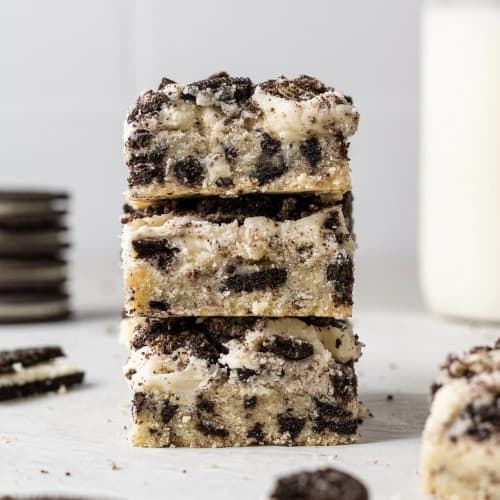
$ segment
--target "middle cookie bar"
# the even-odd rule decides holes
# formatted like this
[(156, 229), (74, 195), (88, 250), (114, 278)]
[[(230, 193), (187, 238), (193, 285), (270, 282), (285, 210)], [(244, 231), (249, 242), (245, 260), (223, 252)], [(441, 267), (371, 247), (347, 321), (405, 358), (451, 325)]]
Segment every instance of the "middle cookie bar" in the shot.
[(342, 199), (329, 195), (250, 195), (233, 198), (211, 197), (167, 200), (160, 204), (138, 209), (128, 208), (123, 220), (122, 256), (126, 291), (125, 312), (129, 315), (160, 317), (175, 316), (306, 316), (345, 317), (351, 315), (353, 276), (353, 254), (355, 243), (352, 236), (351, 195), (347, 192)]

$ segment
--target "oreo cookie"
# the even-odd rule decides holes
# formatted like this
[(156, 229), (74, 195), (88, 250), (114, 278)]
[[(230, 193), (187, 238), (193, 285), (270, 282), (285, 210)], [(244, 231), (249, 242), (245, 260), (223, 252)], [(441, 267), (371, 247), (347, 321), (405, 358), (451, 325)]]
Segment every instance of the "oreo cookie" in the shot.
[(68, 248), (65, 223), (66, 210), (69, 197), (66, 192), (32, 191), (0, 191), (0, 322), (15, 322), (59, 319), (69, 316), (68, 298), (65, 289), (67, 265), (62, 257), (64, 250)]
[(327, 468), (314, 471), (306, 471), (279, 478), (272, 493), (269, 498), (275, 500), (369, 500), (368, 492), (365, 486), (358, 480), (348, 474), (332, 468)]
[(84, 372), (77, 369), (67, 362), (63, 350), (58, 346), (45, 346), (25, 348), (8, 351), (0, 351), (0, 401), (21, 398), (43, 393), (56, 391), (84, 382)]

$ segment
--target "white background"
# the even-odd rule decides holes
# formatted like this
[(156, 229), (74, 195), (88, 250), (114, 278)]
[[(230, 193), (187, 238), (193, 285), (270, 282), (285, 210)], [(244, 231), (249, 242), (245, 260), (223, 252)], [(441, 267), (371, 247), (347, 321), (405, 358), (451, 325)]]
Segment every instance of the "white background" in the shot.
[(416, 244), (417, 165), (418, 135), (418, 33), (420, 2), (416, 0), (301, 0), (210, 0), (171, 1), (149, 0), (20, 0), (0, 2), (0, 187), (19, 186), (61, 187), (73, 192), (73, 236), (76, 260), (99, 256), (118, 258), (119, 218), (126, 176), (121, 154), (121, 130), (124, 114), (142, 89), (156, 87), (162, 75), (184, 82), (200, 79), (222, 68), (236, 75), (249, 75), (256, 82), (283, 74), (292, 76), (307, 72), (352, 95), (362, 114), (359, 132), (352, 140), (352, 162), (357, 230), (361, 256), (414, 256)]

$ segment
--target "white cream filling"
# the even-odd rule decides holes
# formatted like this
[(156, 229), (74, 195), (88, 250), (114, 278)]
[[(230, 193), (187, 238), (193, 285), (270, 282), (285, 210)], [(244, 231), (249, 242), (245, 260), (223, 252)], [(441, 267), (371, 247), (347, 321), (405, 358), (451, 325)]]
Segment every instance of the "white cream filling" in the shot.
[(64, 300), (50, 301), (39, 303), (22, 303), (0, 304), (0, 319), (5, 320), (12, 319), (16, 319), (23, 317), (27, 319), (36, 318), (50, 317), (65, 313), (68, 311), (68, 302), (65, 298)]
[(59, 241), (59, 234), (62, 232), (58, 230), (57, 231), (37, 232), (18, 233), (4, 232), (0, 232), (0, 242), (2, 246), (13, 247), (19, 245), (48, 245), (57, 244)]
[(262, 128), (273, 137), (277, 137), (289, 143), (301, 141), (311, 136), (323, 135), (332, 128), (341, 132), (347, 137), (355, 133), (357, 126), (357, 110), (350, 104), (336, 104), (337, 97), (335, 91), (329, 91), (307, 100), (297, 101), (271, 95), (258, 86), (252, 98), (255, 103), (263, 112), (261, 118)]
[(10, 268), (4, 267), (0, 268), (0, 282), (11, 282), (20, 283), (28, 281), (52, 281), (61, 280), (66, 277), (66, 266), (62, 264), (57, 266), (51, 266), (36, 268), (31, 267), (21, 268), (23, 267)]
[(20, 364), (14, 364), (15, 373), (0, 375), (0, 387), (15, 385), (21, 385), (35, 381), (49, 379), (69, 375), (78, 371), (75, 367), (68, 362), (65, 358), (56, 358), (56, 359), (25, 368)]
[(52, 211), (52, 207), (53, 201), (9, 201), (5, 200), (0, 202), (0, 215), (10, 215), (33, 214), (47, 213)]

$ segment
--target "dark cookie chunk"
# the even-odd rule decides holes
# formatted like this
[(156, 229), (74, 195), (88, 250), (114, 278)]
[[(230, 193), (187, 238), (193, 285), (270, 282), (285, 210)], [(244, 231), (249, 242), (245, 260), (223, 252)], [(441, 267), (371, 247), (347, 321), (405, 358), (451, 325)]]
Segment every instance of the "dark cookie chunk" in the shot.
[(61, 348), (57, 346), (48, 346), (46, 347), (40, 347), (19, 349), (8, 351), (0, 351), (0, 374), (15, 373), (14, 365), (19, 364), (26, 368), (42, 363), (47, 362), (59, 357), (63, 357), (64, 354)]
[(224, 144), (222, 145), (224, 152), (224, 154), (226, 159), (229, 163), (233, 163), (235, 159), (236, 159), (238, 155), (238, 151), (234, 145), (230, 144)]
[(260, 347), (260, 352), (270, 352), (285, 359), (296, 361), (305, 359), (310, 356), (313, 355), (314, 351), (312, 344), (298, 338), (278, 336), (279, 335), (273, 335), (273, 336), (266, 338), (262, 343)]
[(186, 85), (183, 90), (182, 97), (189, 99), (196, 99), (198, 95), (207, 96), (213, 98), (214, 103), (235, 104), (242, 104), (252, 96), (254, 90), (254, 86), (249, 78), (239, 77), (231, 77), (225, 72), (220, 72), (204, 80), (199, 81)]
[(17, 385), (10, 385), (0, 386), (0, 401), (27, 397), (40, 394), (57, 391), (63, 387), (68, 388), (74, 385), (82, 383), (84, 378), (84, 372), (79, 372), (75, 372), (70, 374), (57, 377), (38, 380)]
[(228, 437), (229, 433), (224, 427), (216, 425), (210, 422), (203, 420), (197, 423), (197, 429), (204, 434), (208, 436), (213, 436), (223, 438)]
[(140, 155), (133, 154), (127, 162), (129, 166), (149, 164), (156, 166), (160, 166), (163, 162), (167, 148), (166, 144), (160, 143), (150, 152), (146, 154), (138, 154)]
[(354, 221), (353, 216), (353, 196), (351, 191), (344, 193), (341, 203), (344, 219), (348, 231), (351, 235), (353, 232)]
[(342, 243), (349, 238), (349, 233), (343, 231), (343, 226), (341, 221), (340, 214), (336, 211), (332, 211), (327, 217), (324, 222), (323, 227), (333, 232), (338, 243)]
[(130, 168), (129, 173), (127, 180), (129, 187), (140, 186), (149, 184), (154, 183), (160, 183), (164, 180), (165, 176), (165, 168), (160, 165), (142, 164), (138, 164)]
[[(296, 220), (313, 214), (325, 208), (333, 206), (331, 200), (315, 195), (304, 194), (298, 195), (261, 194), (257, 195), (244, 195), (232, 198), (217, 197), (185, 198), (165, 200), (158, 204), (153, 204), (142, 210), (131, 209), (127, 215), (121, 220), (125, 223), (136, 218), (140, 218), (167, 213), (174, 213), (180, 215), (194, 214), (204, 218), (213, 223), (227, 223), (236, 220), (242, 224), (247, 217), (254, 217), (263, 216), (277, 221)], [(342, 201), (337, 203), (342, 206)]]
[(126, 379), (131, 380), (132, 376), (136, 374), (137, 372), (134, 368), (130, 369), (125, 373), (125, 378), (128, 378)]
[(270, 158), (266, 156), (261, 156), (257, 161), (257, 165), (254, 171), (250, 172), (250, 177), (257, 179), (259, 186), (264, 185), (281, 176), (289, 169), (282, 155), (278, 154)]
[(459, 419), (466, 422), (466, 427), (465, 434), (470, 437), (478, 441), (484, 441), (492, 436), (500, 433), (500, 395), (496, 395), (490, 403), (486, 404), (469, 403), (460, 414)]
[(344, 401), (349, 401), (355, 399), (357, 396), (357, 379), (352, 360), (350, 362), (338, 365), (335, 371), (330, 376), (331, 381), (334, 391), (334, 395)]
[(196, 405), (198, 411), (203, 412), (210, 413), (214, 413), (215, 409), (215, 406), (213, 402), (204, 398), (200, 396)]
[(263, 137), (260, 144), (263, 154), (267, 156), (273, 156), (281, 151), (281, 143), (279, 140), (272, 138), (268, 133), (263, 133)]
[(322, 401), (318, 399), (315, 399), (316, 409), (316, 416), (314, 419), (314, 425), (313, 430), (319, 433), (326, 430), (340, 434), (353, 434), (357, 431), (358, 423), (356, 419), (354, 419), (352, 413), (346, 410), (334, 401)]
[(327, 280), (333, 283), (336, 297), (339, 303), (347, 305), (352, 305), (352, 290), (354, 282), (353, 265), (351, 257), (343, 255), (340, 255), (336, 260), (336, 261), (328, 265), (326, 275)]
[(164, 301), (159, 301), (155, 300), (153, 301), (149, 301), (148, 305), (151, 309), (160, 311), (165, 312), (167, 312), (170, 308), (170, 306), (168, 302)]
[(146, 147), (150, 145), (153, 138), (153, 134), (149, 130), (145, 129), (136, 129), (133, 133), (127, 140), (127, 146), (131, 149), (140, 149)]
[(250, 409), (255, 407), (257, 402), (257, 397), (255, 396), (253, 396), (244, 400), (243, 405), (245, 409)]
[(280, 268), (271, 268), (264, 270), (248, 273), (235, 274), (226, 278), (222, 284), (223, 290), (228, 290), (236, 293), (243, 292), (250, 292), (258, 290), (275, 289), (284, 285), (287, 279), (287, 273), (286, 269)]
[(132, 123), (144, 117), (148, 118), (158, 114), (163, 106), (169, 102), (169, 98), (162, 92), (156, 92), (149, 90), (139, 97), (135, 106), (127, 117), (127, 122)]
[(177, 411), (179, 405), (171, 404), (169, 400), (166, 400), (163, 404), (163, 405), (160, 412), (161, 419), (164, 424), (168, 424), (174, 416)]
[(285, 99), (298, 101), (311, 99), (318, 95), (334, 89), (325, 86), (322, 82), (312, 77), (306, 75), (302, 75), (297, 78), (290, 80), (283, 76), (275, 80), (270, 80), (260, 84), (259, 87), (266, 92), (274, 96), (280, 97)]
[(263, 443), (264, 442), (264, 438), (263, 427), (261, 423), (257, 422), (247, 433), (247, 438), (253, 440), (257, 444)]
[(221, 177), (216, 179), (215, 184), (219, 187), (226, 188), (234, 186), (234, 183), (232, 178), (230, 177)]
[(216, 346), (211, 343), (204, 335), (196, 332), (194, 332), (190, 337), (190, 344), (189, 342), (190, 349), (193, 355), (199, 358), (207, 361), (212, 364), (217, 363), (219, 357), (219, 353)]
[(132, 404), (132, 408), (134, 415), (136, 415), (140, 413), (143, 409), (146, 404), (147, 400), (147, 395), (143, 392), (136, 392), (133, 397)]
[(306, 323), (306, 324), (315, 326), (320, 327), (326, 327), (330, 326), (338, 329), (342, 331), (346, 330), (349, 324), (347, 320), (334, 318), (316, 317), (304, 317), (300, 319)]
[(138, 258), (147, 260), (154, 261), (159, 268), (163, 270), (167, 269), (175, 257), (175, 254), (179, 251), (176, 247), (172, 247), (167, 239), (142, 238), (144, 239), (133, 240), (132, 245)]
[(174, 163), (172, 167), (173, 174), (179, 183), (192, 186), (198, 186), (202, 184), (204, 176), (204, 169), (200, 161), (193, 157), (189, 156)]
[(254, 327), (259, 318), (252, 317), (214, 317), (205, 319), (197, 326), (204, 330), (208, 335), (219, 343), (223, 344), (233, 339), (238, 339), (244, 337), (248, 330)]
[(255, 370), (246, 368), (237, 368), (236, 371), (239, 380), (243, 382), (245, 382), (251, 377), (256, 375), (257, 373)]
[(318, 139), (313, 137), (306, 140), (300, 145), (300, 149), (301, 153), (305, 156), (309, 163), (314, 169), (321, 159), (322, 155), (321, 147), (320, 147)]
[(278, 479), (276, 486), (271, 494), (271, 498), (275, 500), (368, 500), (368, 492), (364, 485), (350, 475), (331, 468), (326, 468), (315, 471), (302, 472), (294, 474)]
[(290, 437), (294, 439), (299, 435), (303, 428), (305, 424), (305, 418), (302, 418), (295, 415), (291, 409), (288, 409), (286, 413), (282, 413), (277, 416), (279, 428), (282, 433), (289, 433)]
[(164, 89), (167, 85), (173, 84), (177, 83), (175, 81), (166, 77), (163, 77), (158, 87), (158, 91), (160, 91)]

